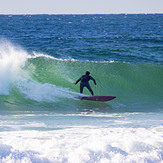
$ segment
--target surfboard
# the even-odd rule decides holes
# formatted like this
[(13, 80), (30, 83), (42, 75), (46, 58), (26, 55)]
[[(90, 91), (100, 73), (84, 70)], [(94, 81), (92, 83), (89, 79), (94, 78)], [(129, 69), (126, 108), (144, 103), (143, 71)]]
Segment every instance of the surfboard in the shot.
[(80, 99), (83, 100), (97, 101), (104, 102), (112, 100), (116, 98), (115, 96), (81, 96)]

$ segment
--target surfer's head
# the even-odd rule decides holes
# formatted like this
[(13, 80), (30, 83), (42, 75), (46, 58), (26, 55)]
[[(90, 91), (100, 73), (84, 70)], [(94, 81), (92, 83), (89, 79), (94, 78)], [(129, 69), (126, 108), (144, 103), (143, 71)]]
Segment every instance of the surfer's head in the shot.
[(88, 71), (85, 72), (86, 75), (90, 75), (90, 72)]

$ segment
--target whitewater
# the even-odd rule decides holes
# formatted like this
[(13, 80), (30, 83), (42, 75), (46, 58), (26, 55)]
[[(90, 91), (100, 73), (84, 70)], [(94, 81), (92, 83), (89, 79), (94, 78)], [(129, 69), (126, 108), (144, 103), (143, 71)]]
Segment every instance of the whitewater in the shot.
[[(25, 15), (15, 16), (1, 15), (0, 29), (2, 32), (0, 35), (0, 162), (7, 163), (80, 163), (163, 163), (163, 89), (162, 42), (161, 32), (160, 28), (162, 15), (76, 15), (37, 15), (31, 16)], [(76, 97), (82, 96), (79, 92), (79, 85), (72, 84), (88, 69), (97, 82), (97, 88), (94, 90), (94, 83), (90, 82), (95, 95), (105, 95), (116, 96), (117, 98), (108, 102), (95, 102), (80, 100)], [(90, 95), (88, 90), (84, 89), (84, 95)], [(137, 30), (135, 29), (142, 20), (144, 21)], [(121, 25), (121, 31), (117, 29)], [(134, 33), (130, 33), (134, 27)], [(60, 31), (56, 35), (55, 30)], [(115, 36), (117, 30), (120, 33)], [(134, 35), (134, 39), (130, 34)]]

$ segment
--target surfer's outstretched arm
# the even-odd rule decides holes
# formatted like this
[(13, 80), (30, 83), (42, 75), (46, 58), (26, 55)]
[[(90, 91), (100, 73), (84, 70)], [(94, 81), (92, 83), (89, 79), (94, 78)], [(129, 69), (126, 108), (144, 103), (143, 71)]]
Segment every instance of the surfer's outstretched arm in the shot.
[(80, 80), (81, 82), (81, 77), (75, 82), (74, 81), (75, 86)]
[(95, 88), (97, 88), (96, 80), (92, 77), (90, 75), (90, 79), (93, 80), (94, 84), (95, 84)]

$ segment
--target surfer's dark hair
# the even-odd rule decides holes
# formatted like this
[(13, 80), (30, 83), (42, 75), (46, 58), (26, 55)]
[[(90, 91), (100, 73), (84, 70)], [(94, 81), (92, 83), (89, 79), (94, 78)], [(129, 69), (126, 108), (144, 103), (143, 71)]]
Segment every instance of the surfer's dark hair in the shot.
[(88, 75), (91, 73), (88, 71), (87, 70), (85, 74)]

